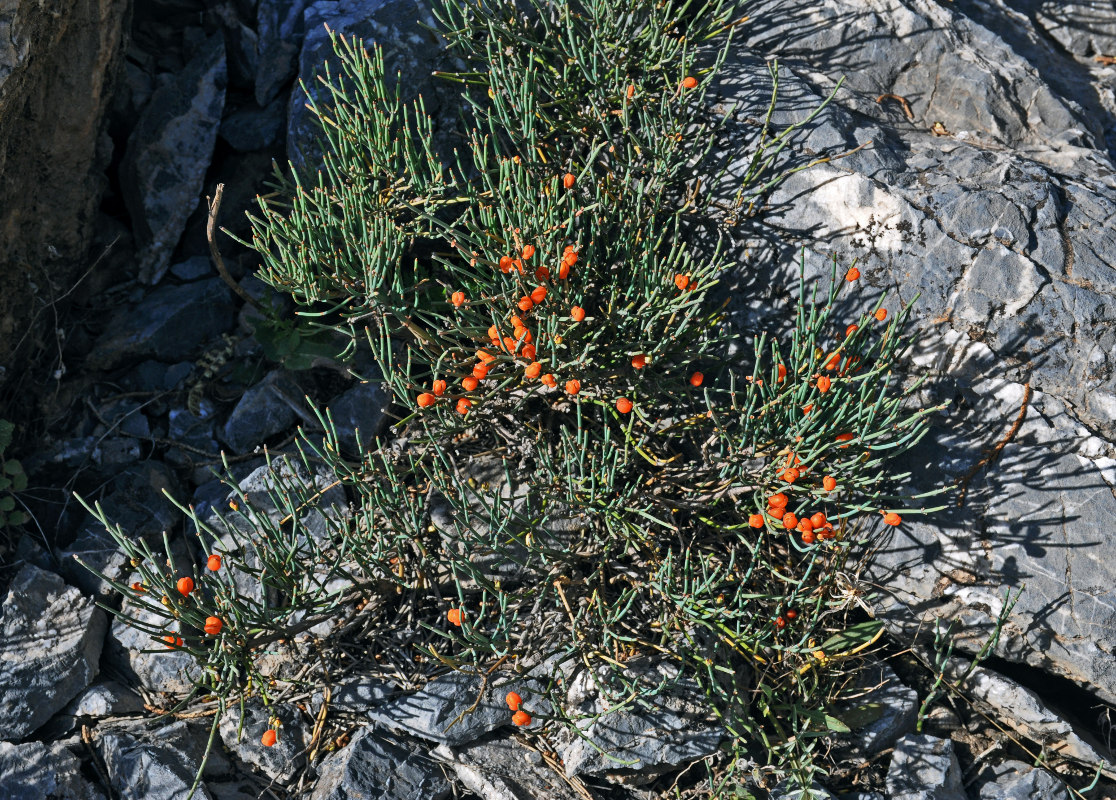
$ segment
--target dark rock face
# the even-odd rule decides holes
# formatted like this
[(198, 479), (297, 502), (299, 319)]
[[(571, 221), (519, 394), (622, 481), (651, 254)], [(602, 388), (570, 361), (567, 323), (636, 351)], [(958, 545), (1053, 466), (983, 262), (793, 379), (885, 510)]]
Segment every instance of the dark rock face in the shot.
[(44, 307), (62, 298), (80, 276), (104, 182), (100, 172), (109, 156), (98, 150), (98, 136), (121, 55), (124, 23), (129, 14), (128, 4), (107, 0), (52, 0), (42, 3), (5, 3), (0, 41), (0, 216), (0, 368), (0, 385), (29, 366), (27, 359), (40, 349), (44, 340), (53, 342), (52, 315), (40, 313)]
[(82, 776), (78, 759), (62, 744), (46, 745), (40, 742), (29, 742), (22, 744), (0, 743), (0, 795), (7, 800), (63, 800), (103, 800), (105, 795)]
[(3, 656), (0, 660), (0, 740), (20, 740), (35, 731), (91, 682), (97, 673), (106, 625), (105, 614), (75, 588), (67, 587), (58, 575), (27, 565), (14, 576), (0, 611), (0, 639)]
[[(195, 743), (182, 741), (188, 736), (185, 724), (180, 722), (157, 731), (154, 735), (142, 736), (129, 731), (117, 731), (106, 733), (99, 738), (100, 750), (113, 788), (123, 800), (175, 800), (186, 796), (194, 781), (199, 762), (194, 756)], [(215, 800), (203, 783), (193, 797), (201, 800)]]
[[(1079, 64), (1028, 36), (1021, 16), (1004, 13), (1001, 30), (1027, 57), (1017, 54), (982, 23), (1002, 18), (975, 2), (958, 3), (969, 16), (920, 0), (877, 0), (857, 7), (837, 1), (807, 8), (775, 1), (755, 6), (757, 23), (730, 58), (721, 87), (727, 99), (756, 102), (772, 85), (758, 56), (782, 58), (775, 128), (806, 117), (838, 74), (848, 74), (848, 88), (794, 140), (806, 155), (784, 162), (784, 167), (866, 146), (849, 156), (796, 173), (770, 194), (761, 215), (765, 228), (738, 225), (736, 241), (751, 254), (732, 284), (739, 297), (755, 296), (765, 285), (793, 283), (792, 255), (805, 246), (808, 281), (828, 275), (833, 255), (843, 270), (855, 261), (863, 277), (839, 299), (839, 316), (854, 321), (887, 288), (895, 304), (913, 305), (911, 376), (928, 372), (933, 379), (916, 397), (922, 407), (952, 400), (920, 447), (905, 456), (897, 471), (912, 470), (915, 492), (962, 480), (968, 487), (960, 510), (956, 492), (942, 499), (951, 509), (925, 518), (909, 513), (900, 528), (889, 531), (868, 577), (891, 591), (878, 608), (902, 638), (933, 630), (933, 618), (962, 620), (957, 646), (974, 653), (984, 643), (1008, 587), (1027, 587), (1005, 629), (997, 654), (1069, 677), (1110, 701), (1116, 698), (1116, 574), (1107, 521), (1116, 510), (1116, 315), (1110, 298), (1116, 289), (1116, 180), (1105, 142), (1105, 103), (1059, 92), (1081, 86), (1100, 96), (1099, 83)], [(991, 468), (981, 463), (1020, 418), (1020, 423)], [(746, 122), (732, 122), (729, 136), (754, 135)], [(883, 94), (904, 97), (914, 118), (908, 119), (898, 101)], [(748, 313), (741, 307), (735, 318), (746, 331)], [(1089, 100), (1089, 115), (1077, 99)]]
[(327, 757), (320, 766), (318, 783), (311, 796), (311, 800), (440, 800), (450, 794), (450, 785), (439, 768), (425, 759), (381, 739), (368, 728), (362, 728), (353, 737), (351, 742), (343, 749)]
[(193, 212), (214, 147), (224, 105), (227, 72), (223, 37), (215, 33), (200, 51), (173, 80), (155, 91), (130, 138), (121, 171), (124, 193), (141, 251), (140, 277), (145, 283), (156, 284), (166, 271), (189, 215)]

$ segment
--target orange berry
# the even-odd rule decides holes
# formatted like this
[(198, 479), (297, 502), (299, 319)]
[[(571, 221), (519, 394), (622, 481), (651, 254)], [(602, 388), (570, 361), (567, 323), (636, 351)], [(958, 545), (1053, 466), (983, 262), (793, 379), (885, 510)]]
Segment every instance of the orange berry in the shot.
[(784, 628), (786, 625), (786, 621), (783, 616), (778, 616), (773, 620), (773, 624), (780, 629)]
[(526, 378), (533, 379), (538, 378), (541, 373), (542, 365), (538, 362), (533, 362), (525, 368), (524, 374)]
[(850, 324), (846, 329), (845, 334), (846, 338), (850, 336), (858, 330), (858, 325), (854, 324)]
[(434, 380), (432, 384), (432, 391), (435, 396), (441, 396), (447, 390), (447, 384), (445, 380)]
[(529, 296), (524, 296), (519, 300), (517, 305), (520, 310), (524, 312), (530, 311), (534, 306), (534, 302)]
[(800, 532), (804, 533), (808, 531), (812, 531), (814, 527), (811, 520), (807, 518), (800, 519), (796, 528)]
[(513, 261), (510, 256), (505, 255), (500, 258), (499, 262), (499, 266), (502, 272), (507, 273), (510, 269), (512, 265)]
[(833, 491), (837, 487), (837, 483), (836, 479), (832, 476), (827, 475), (823, 479), (823, 486), (826, 491)]
[(470, 375), (462, 379), (462, 385), (466, 391), (474, 391), (479, 384), (478, 380), (474, 376)]
[(529, 343), (533, 340), (533, 336), (527, 328), (523, 327), (516, 327), (513, 332), (514, 340), (517, 342)]
[(882, 308), (875, 312), (875, 318), (879, 321), (885, 321), (887, 314), (887, 310)]
[(699, 84), (696, 78), (692, 76), (688, 76), (683, 79), (682, 83), (682, 87), (686, 89), (691, 89), (695, 88)]
[(647, 361), (647, 357), (643, 354), (636, 354), (632, 359), (631, 364), (633, 368), (638, 369), (642, 369), (646, 365)]
[(894, 512), (890, 512), (884, 515), (884, 523), (893, 526), (898, 526), (902, 521), (901, 516)]
[(524, 271), (523, 263), (521, 259), (514, 259), (512, 262), (512, 266), (522, 275)]
[(782, 475), (783, 479), (789, 483), (792, 483), (800, 477), (800, 471), (792, 467), (785, 470)]
[(788, 513), (785, 508), (771, 506), (767, 508), (767, 513), (772, 517), (778, 520), (782, 520), (786, 515)]
[(522, 703), (522, 697), (517, 693), (513, 691), (507, 693), (506, 698), (506, 702), (509, 708), (513, 711), (517, 711), (520, 707)]
[(535, 248), (532, 244), (527, 244), (522, 248), (521, 255), (521, 259), (526, 260), (531, 258), (535, 252)]
[(827, 392), (831, 387), (831, 379), (826, 376), (821, 376), (817, 381), (817, 387), (819, 391), (823, 393)]
[(825, 526), (827, 521), (824, 512), (817, 512), (810, 517), (810, 521), (814, 528), (820, 528)]
[(830, 371), (835, 370), (839, 367), (840, 361), (840, 354), (833, 354), (827, 362), (825, 368)]
[(534, 345), (530, 344), (525, 344), (520, 350), (520, 355), (527, 360), (534, 360), (536, 356), (536, 349)]
[(460, 291), (455, 291), (451, 297), (451, 301), (455, 307), (459, 307), (464, 304), (466, 298), (464, 293)]
[(844, 433), (838, 435), (835, 437), (836, 441), (848, 441), (854, 438), (854, 433)]
[(540, 380), (546, 385), (551, 388), (554, 388), (556, 385), (556, 379), (552, 374), (548, 373), (543, 375)]
[(777, 368), (777, 382), (781, 382), (785, 379), (787, 372), (786, 368), (784, 364), (779, 364)]
[(178, 580), (176, 585), (178, 590), (182, 595), (187, 596), (193, 591), (195, 587), (193, 579), (189, 577), (183, 577)]
[(273, 729), (269, 729), (261, 736), (261, 741), (264, 746), (270, 747), (275, 745), (277, 740), (277, 731)]
[(503, 339), (503, 349), (510, 353), (514, 353), (517, 347), (517, 342), (515, 338), (509, 336)]
[(809, 545), (814, 544), (817, 538), (817, 534), (811, 529), (802, 531), (802, 540), (804, 544)]
[(674, 282), (677, 288), (681, 291), (685, 290), (689, 284), (690, 281), (689, 276), (682, 274), (677, 274), (674, 279)]
[(764, 519), (762, 515), (758, 514), (753, 514), (749, 516), (749, 525), (754, 528), (760, 528), (764, 526)]
[(564, 280), (568, 277), (570, 266), (564, 259), (559, 268), (558, 274), (559, 280)]
[(566, 382), (565, 387), (566, 392), (572, 396), (577, 395), (580, 390), (581, 386), (580, 382), (574, 378)]
[(462, 398), (457, 401), (456, 409), (458, 413), (463, 415), (467, 414), (470, 407), (471, 407), (471, 403), (467, 398)]
[(542, 303), (547, 295), (547, 289), (543, 286), (538, 286), (531, 292), (530, 297), (535, 304)]
[(205, 633), (209, 635), (218, 635), (221, 631), (223, 627), (222, 619), (212, 616), (206, 618), (204, 626)]
[(134, 591), (139, 592), (146, 592), (146, 589), (142, 583), (137, 581), (132, 584), (131, 587)]
[(463, 618), (462, 610), (458, 608), (451, 608), (447, 613), (447, 618), (450, 623), (456, 626), (461, 627)]
[(860, 271), (855, 267), (851, 267), (847, 272), (845, 277), (847, 281), (852, 282), (857, 280), (860, 276)]
[(436, 402), (436, 398), (434, 394), (424, 392), (418, 395), (417, 399), (417, 403), (419, 406), (424, 408), (432, 405)]
[(572, 306), (570, 313), (570, 317), (576, 322), (584, 321), (586, 313), (584, 309), (578, 306)]
[(172, 649), (183, 646), (183, 641), (182, 637), (168, 636), (163, 637), (163, 641), (167, 643), (168, 649)]
[(475, 352), (478, 359), (486, 364), (496, 360), (495, 356), (482, 349)]
[(479, 380), (484, 380), (488, 373), (489, 367), (484, 363), (477, 363), (472, 370), (472, 375)]
[(809, 404), (805, 406), (803, 406), (802, 411), (807, 414), (811, 412), (813, 408), (813, 404)]
[(785, 616), (788, 621), (793, 620), (798, 616), (797, 610), (793, 609), (789, 609), (785, 612)]
[(785, 529), (792, 530), (796, 528), (798, 524), (798, 519), (795, 514), (788, 512), (783, 516), (783, 525)]
[(217, 554), (211, 554), (207, 560), (207, 568), (211, 571), (217, 571), (221, 568), (222, 562), (221, 556)]
[(571, 267), (577, 263), (578, 259), (578, 255), (576, 251), (573, 250), (569, 250), (563, 254), (561, 262), (562, 266)]
[(616, 409), (622, 414), (627, 414), (631, 412), (633, 405), (631, 401), (627, 398), (621, 397), (616, 402)]
[(695, 387), (699, 387), (702, 383), (703, 379), (703, 373), (698, 371), (693, 373), (690, 378), (689, 381), (690, 384)]
[(769, 498), (768, 502), (770, 506), (778, 508), (785, 508), (788, 502), (788, 499), (786, 495), (782, 493), (778, 493)]
[(548, 280), (550, 277), (550, 272), (548, 268), (544, 266), (541, 266), (536, 269), (535, 274), (536, 280), (541, 281)]
[(530, 724), (533, 718), (528, 713), (521, 709), (516, 711), (512, 718), (513, 723), (518, 726), (526, 726)]
[(577, 178), (571, 173), (566, 173), (563, 177), (562, 181), (564, 188), (569, 189), (573, 187)]
[(628, 86), (627, 90), (626, 95), (628, 99), (633, 99), (636, 89), (635, 85), (633, 84)]

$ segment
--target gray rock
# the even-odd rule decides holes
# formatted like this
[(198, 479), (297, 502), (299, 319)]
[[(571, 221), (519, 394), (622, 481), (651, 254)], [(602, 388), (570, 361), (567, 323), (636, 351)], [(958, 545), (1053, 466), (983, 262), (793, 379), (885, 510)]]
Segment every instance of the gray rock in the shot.
[(891, 800), (968, 800), (961, 782), (961, 772), (953, 747), (953, 742), (929, 736), (912, 734), (902, 737), (896, 744), (886, 778), (887, 790)]
[(418, 754), (387, 743), (367, 728), (362, 728), (353, 736), (351, 741), (345, 748), (326, 757), (319, 767), (319, 779), (310, 800), (439, 800), (450, 794), (450, 784), (440, 769)]
[[(139, 622), (163, 632), (156, 635), (132, 626), (120, 618), (114, 619), (107, 645), (106, 662), (152, 692), (179, 695), (189, 692), (203, 672), (194, 657), (186, 651), (170, 648), (161, 638), (166, 635), (181, 635), (182, 629), (178, 620), (170, 621), (152, 606), (125, 599), (120, 610)], [(159, 598), (153, 598), (150, 603), (157, 604)]]
[(883, 662), (877, 662), (858, 672), (855, 692), (858, 696), (865, 690), (874, 689), (855, 700), (839, 703), (836, 708), (837, 715), (853, 729), (847, 736), (835, 737), (839, 747), (845, 747), (862, 756), (869, 756), (891, 747), (900, 736), (913, 731), (916, 722), (919, 700), (917, 692), (901, 683), (891, 667)]
[[(128, 731), (107, 732), (99, 737), (98, 744), (112, 787), (122, 800), (179, 800), (187, 795), (194, 782), (199, 763), (193, 752), (196, 746), (185, 724), (177, 723), (142, 737)], [(214, 800), (205, 784), (200, 784), (194, 796), (198, 800)]]
[(183, 261), (170, 266), (170, 271), (173, 276), (183, 281), (192, 281), (214, 276), (215, 272), (211, 259), (206, 256), (194, 256)]
[(837, 800), (889, 800), (881, 794), (876, 792), (852, 792), (837, 795)]
[(442, 744), (432, 751), (433, 755), (452, 769), (458, 779), (467, 789), (485, 800), (520, 800), (524, 798), (545, 798), (549, 800), (577, 800), (581, 797), (564, 778), (550, 767), (538, 752), (524, 746), (515, 739), (497, 733), (459, 747)]
[[(799, 69), (807, 69), (829, 89), (841, 75), (846, 79), (838, 101), (868, 117), (885, 120), (898, 129), (926, 134), (937, 121), (954, 134), (964, 133), (977, 142), (1020, 149), (1043, 161), (1069, 167), (1085, 151), (1104, 141), (1103, 128), (1087, 116), (1073, 99), (1057, 95), (1029, 61), (1019, 55), (993, 30), (934, 0), (876, 0), (868, 4), (839, 0), (806, 6), (785, 0), (763, 0), (748, 11), (766, 23), (750, 27), (741, 39), (753, 49)], [(876, 97), (889, 93), (908, 99), (914, 120), (908, 120), (898, 103), (877, 104)]]
[(1104, 0), (1086, 0), (1082, 2), (1053, 2), (1046, 0), (1040, 3), (1034, 19), (1043, 30), (1069, 52), (1079, 56), (1116, 55), (1116, 10), (1111, 3)]
[(156, 392), (171, 390), (181, 385), (193, 369), (193, 364), (189, 362), (181, 362), (174, 364), (167, 364), (150, 359), (141, 362), (129, 370), (128, 374), (122, 379), (122, 384), (130, 390)]
[[(159, 462), (147, 461), (126, 469), (114, 479), (112, 492), (100, 501), (109, 521), (117, 525), (131, 538), (153, 540), (172, 527), (182, 514), (163, 492), (176, 496), (181, 490), (169, 468)], [(75, 561), (76, 557), (111, 580), (122, 582), (131, 569), (124, 552), (96, 518), (87, 514), (75, 539), (62, 553), (61, 572), (68, 580), (88, 594), (103, 596), (113, 592), (111, 585)]]
[(303, 13), (311, 0), (260, 0), (257, 10), (258, 51), (258, 61), (255, 85), (255, 97), (259, 106), (266, 106), (277, 97), (282, 87), (295, 76), (297, 59), (305, 33)]
[(305, 413), (304, 391), (282, 370), (271, 373), (261, 381), (246, 391), (230, 415), (220, 432), (221, 439), (237, 453), (246, 453), (263, 444), (272, 437), (287, 430)]
[(160, 286), (146, 296), (141, 303), (117, 312), (87, 358), (87, 366), (94, 369), (109, 370), (144, 358), (172, 362), (188, 359), (201, 347), (223, 333), (231, 330), (235, 323), (235, 308), (230, 290), (218, 277), (177, 286)]
[(143, 699), (132, 690), (112, 680), (95, 683), (77, 697), (66, 707), (65, 712), (77, 716), (88, 716), (97, 717), (122, 714), (138, 713), (144, 710)]
[[(435, 150), (448, 158), (452, 155), (452, 148), (442, 134), (455, 128), (459, 108), (458, 91), (433, 81), (429, 76), (440, 67), (444, 69), (442, 40), (419, 23), (437, 27), (424, 0), (320, 0), (306, 7), (304, 18), (305, 36), (299, 58), (299, 78), (310, 90), (315, 100), (325, 100), (329, 94), (318, 84), (316, 76), (323, 73), (323, 63), (328, 61), (332, 75), (338, 75), (339, 69), (325, 25), (336, 34), (363, 39), (370, 46), (373, 41), (384, 47), (386, 82), (390, 91), (397, 73), (403, 73), (402, 100), (408, 104), (421, 94), (427, 114), (433, 116), (435, 132)], [(307, 96), (298, 85), (292, 92), (288, 109), (287, 157), (297, 169), (309, 168), (318, 163), (320, 154), (315, 141), (321, 134), (316, 117), (306, 108)]]
[(18, 745), (0, 741), (0, 796), (8, 800), (104, 800), (104, 793), (81, 775), (80, 761), (62, 744), (47, 745), (40, 742), (29, 742)]
[(368, 449), (376, 436), (381, 433), (387, 420), (386, 411), (389, 399), (379, 382), (362, 382), (353, 386), (330, 401), (328, 407), (343, 452), (354, 457), (359, 451)]
[[(347, 680), (332, 689), (329, 708), (349, 713), (362, 714), (382, 704), (398, 693), (391, 685), (375, 679), (358, 676)], [(323, 698), (322, 693), (315, 693), (314, 708), (320, 708)]]
[[(238, 733), (241, 722), (240, 705), (233, 706), (220, 723), (220, 736), (226, 747), (242, 761), (258, 768), (272, 779), (288, 783), (306, 764), (306, 751), (310, 738), (310, 732), (297, 708), (289, 704), (275, 704), (268, 710), (256, 697), (246, 701), (244, 708), (243, 729), (238, 741)], [(271, 719), (274, 715), (279, 721), (276, 743), (272, 746), (262, 745), (261, 738), (266, 731), (272, 728)]]
[(641, 680), (648, 688), (668, 682), (657, 698), (611, 711), (597, 694), (591, 676), (583, 672), (569, 685), (567, 703), (581, 715), (590, 715), (589, 719), (579, 724), (585, 736), (577, 736), (564, 732), (557, 747), (568, 775), (604, 775), (623, 780), (648, 779), (716, 752), (726, 731), (708, 720), (708, 705), (696, 684), (688, 680), (668, 683), (677, 679), (670, 665), (631, 662), (628, 666), (629, 678)]
[[(164, 274), (190, 214), (194, 211), (214, 147), (224, 104), (227, 75), (223, 38), (219, 33), (213, 35), (193, 60), (169, 82), (156, 90), (130, 136), (120, 172), (124, 199), (130, 213), (140, 249), (140, 279), (147, 284), (157, 283)], [(190, 324), (181, 324), (181, 332), (188, 332)]]
[(1045, 770), (1019, 761), (1010, 760), (981, 771), (979, 777), (980, 785), (976, 800), (1071, 800), (1071, 795), (1066, 785)]
[(0, 740), (18, 740), (35, 731), (91, 682), (97, 673), (106, 625), (105, 614), (73, 587), (67, 587), (59, 576), (26, 564), (13, 577), (0, 612), (0, 640), (3, 644), (0, 662)]
[[(511, 716), (504, 698), (510, 687), (497, 688), (489, 682), (475, 710), (466, 714), (477, 700), (483, 682), (480, 676), (457, 672), (453, 672), (430, 681), (418, 692), (402, 697), (373, 709), (368, 716), (377, 725), (392, 731), (410, 734), (432, 741), (454, 745), (470, 742), (504, 725), (511, 725)], [(530, 711), (530, 703), (525, 702), (525, 708)]]
[[(980, 667), (960, 686), (966, 697), (981, 711), (1011, 727), (1025, 738), (1048, 747), (1059, 757), (1093, 765), (1103, 765), (1106, 776), (1116, 779), (1116, 767), (1104, 746), (1093, 735), (1072, 723), (1042, 700), (1039, 695), (1008, 678), (985, 667)], [(956, 682), (965, 673), (970, 661), (954, 658), (948, 664), (950, 677)]]
[(246, 105), (229, 114), (221, 123), (219, 134), (233, 148), (241, 152), (249, 152), (269, 148), (277, 142), (284, 126), (286, 111), (286, 105), (283, 97), (277, 97), (265, 106)]

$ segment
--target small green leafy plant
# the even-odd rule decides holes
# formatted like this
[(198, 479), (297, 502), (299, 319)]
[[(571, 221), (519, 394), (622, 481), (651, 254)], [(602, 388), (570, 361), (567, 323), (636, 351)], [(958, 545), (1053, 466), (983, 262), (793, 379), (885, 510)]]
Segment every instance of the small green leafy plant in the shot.
[[(247, 495), (229, 475), (229, 506), (203, 516), (184, 508), (216, 569), (176, 563), (129, 538), (94, 509), (137, 566), (140, 580), (116, 588), (160, 621), (146, 626), (159, 646), (190, 651), (204, 670), (197, 689), (225, 705), (260, 693), (267, 701), (283, 674), (270, 656), (311, 628), (338, 643), (364, 618), (362, 648), (399, 681), (400, 661), (475, 673), (488, 685), (509, 687), (509, 723), (591, 741), (594, 721), (652, 706), (670, 693), (689, 696), (695, 729), (721, 726), (726, 741), (709, 774), (709, 796), (747, 796), (752, 778), (810, 785), (820, 739), (846, 728), (827, 707), (845, 658), (879, 633), (845, 621), (853, 602), (838, 576), (868, 529), (934, 510), (901, 495), (889, 462), (924, 436), (932, 409), (911, 409), (896, 369), (911, 341), (903, 334), (910, 306), (889, 314), (880, 301), (851, 320), (836, 320), (838, 300), (858, 287), (858, 270), (833, 267), (826, 288), (801, 280), (790, 336), (757, 335), (749, 347), (708, 299), (734, 261), (719, 242), (703, 246), (686, 235), (695, 218), (732, 224), (784, 176), (771, 168), (795, 127), (774, 134), (766, 122), (740, 147), (746, 168), (731, 208), (717, 208), (699, 185), (725, 179), (707, 170), (725, 120), (705, 100), (741, 19), (738, 3), (660, 0), (443, 3), (437, 14), (449, 47), (467, 69), (439, 76), (462, 86), (467, 112), (465, 151), (438, 155), (421, 99), (408, 105), (386, 79), (381, 48), (333, 35), (340, 71), (327, 70), (309, 104), (322, 125), (323, 165), (317, 173), (278, 173), (252, 224), (261, 278), (373, 355), (397, 406), (391, 435), (347, 457), (327, 415), (321, 417), (325, 436), (303, 435), (297, 457), (275, 458), (267, 497)], [(605, 753), (620, 771), (632, 762), (622, 753)]]

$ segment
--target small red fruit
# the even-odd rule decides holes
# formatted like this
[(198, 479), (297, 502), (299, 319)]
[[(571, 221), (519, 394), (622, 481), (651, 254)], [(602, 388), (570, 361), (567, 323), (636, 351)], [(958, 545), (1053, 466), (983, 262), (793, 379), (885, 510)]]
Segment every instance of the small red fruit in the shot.
[(517, 693), (513, 691), (507, 693), (506, 700), (508, 707), (513, 711), (518, 711), (522, 703), (522, 697)]
[(450, 623), (456, 626), (461, 627), (463, 618), (462, 610), (458, 608), (451, 608), (447, 613), (447, 618)]
[(573, 379), (566, 382), (565, 387), (566, 392), (572, 396), (577, 395), (581, 387), (580, 381)]
[(533, 379), (538, 378), (541, 373), (542, 365), (538, 362), (533, 362), (525, 368), (524, 374), (526, 378)]
[(518, 726), (526, 726), (530, 724), (533, 718), (528, 713), (521, 709), (516, 711), (512, 718), (513, 723)]
[(264, 746), (270, 747), (275, 745), (277, 740), (277, 732), (273, 729), (269, 729), (261, 736), (261, 741)]
[(467, 391), (474, 391), (480, 383), (472, 374), (462, 379), (462, 386)]
[(521, 259), (526, 260), (531, 258), (535, 252), (535, 248), (532, 244), (527, 244), (522, 248), (521, 255)]
[(860, 276), (860, 271), (856, 267), (852, 267), (847, 271), (846, 276), (846, 281), (851, 282), (856, 281)]
[(221, 555), (213, 554), (207, 558), (207, 568), (211, 571), (217, 571), (221, 568), (222, 562)]
[(783, 518), (783, 525), (785, 529), (792, 530), (796, 528), (798, 524), (798, 519), (794, 513), (787, 512)]
[(434, 381), (432, 384), (432, 391), (435, 396), (441, 396), (447, 390), (447, 384), (445, 380), (440, 379)]
[(682, 87), (686, 89), (691, 89), (695, 88), (699, 84), (696, 78), (692, 76), (688, 76), (683, 79), (682, 83)]
[(689, 381), (690, 384), (695, 387), (699, 387), (702, 383), (703, 379), (703, 373), (698, 371), (693, 373), (690, 378)]
[(626, 414), (630, 413), (633, 407), (632, 402), (627, 398), (621, 397), (616, 402), (616, 409), (622, 414)]
[(584, 309), (578, 306), (572, 306), (570, 313), (570, 317), (576, 322), (580, 322), (585, 319), (586, 313)]
[(562, 181), (564, 188), (571, 189), (574, 185), (576, 181), (576, 177), (571, 173), (566, 173), (563, 177)]
[(182, 595), (187, 596), (193, 591), (195, 587), (193, 579), (189, 577), (183, 577), (178, 580), (176, 585), (178, 590)]
[(530, 297), (535, 304), (542, 303), (547, 295), (547, 291), (546, 287), (541, 286), (537, 287), (531, 292)]
[(830, 378), (826, 376), (821, 376), (817, 381), (817, 387), (820, 392), (824, 393), (828, 392), (831, 387), (832, 383)]
[(647, 361), (647, 357), (643, 354), (636, 354), (632, 359), (631, 364), (633, 368), (638, 369), (642, 369), (646, 365)]
[(875, 312), (875, 318), (879, 321), (884, 321), (887, 316), (887, 310), (882, 308)]
[(825, 476), (823, 479), (823, 488), (827, 491), (833, 491), (837, 487), (837, 483), (836, 479), (832, 476)]
[(534, 306), (534, 301), (528, 296), (524, 296), (518, 301), (517, 306), (521, 311), (526, 312), (530, 311)]
[(760, 528), (764, 526), (764, 519), (762, 515), (758, 514), (753, 514), (749, 516), (749, 525), (754, 528)]
[(890, 512), (884, 515), (884, 523), (893, 526), (898, 526), (902, 521), (901, 516), (894, 512)]
[(681, 291), (684, 291), (689, 284), (690, 280), (689, 276), (684, 274), (677, 274), (674, 279), (675, 286)]
[(778, 508), (785, 508), (788, 502), (788, 499), (786, 495), (782, 493), (778, 493), (769, 498), (768, 502), (770, 506)]
[(206, 618), (204, 626), (205, 633), (209, 635), (218, 635), (221, 631), (223, 627), (222, 619), (212, 616)]
[(451, 301), (455, 307), (459, 307), (464, 304), (466, 298), (464, 293), (460, 291), (455, 291), (451, 297)]
[(457, 401), (456, 409), (458, 413), (463, 415), (467, 414), (472, 402), (465, 398), (462, 398)]
[(431, 406), (436, 402), (436, 398), (434, 394), (424, 392), (418, 395), (417, 402), (418, 406), (425, 408)]

